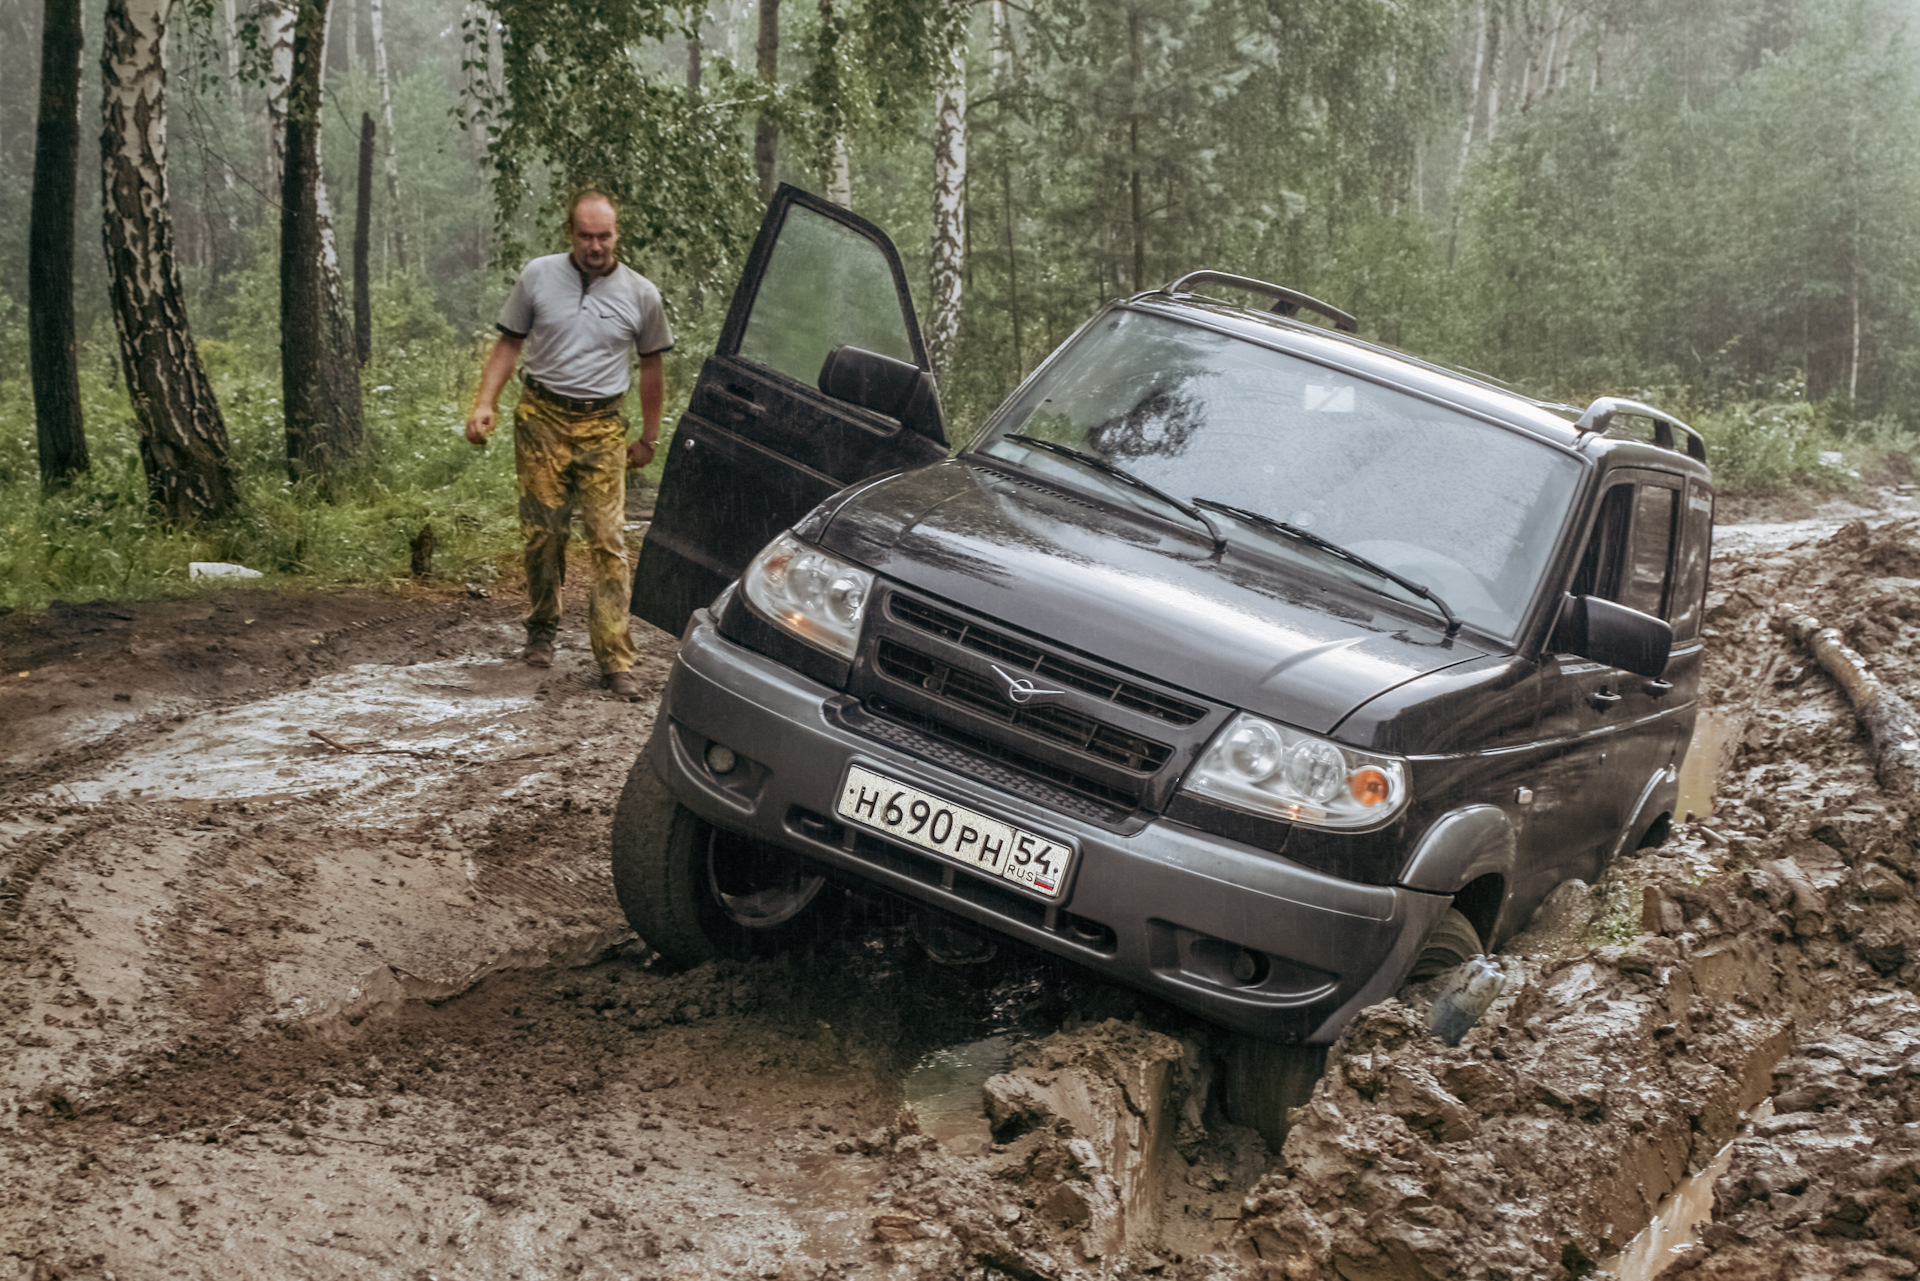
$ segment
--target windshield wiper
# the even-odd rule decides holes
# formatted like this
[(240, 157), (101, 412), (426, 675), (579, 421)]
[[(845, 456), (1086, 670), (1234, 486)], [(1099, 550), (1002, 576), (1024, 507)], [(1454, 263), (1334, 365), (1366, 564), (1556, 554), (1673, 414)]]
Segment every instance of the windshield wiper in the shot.
[(1159, 500), (1206, 527), (1216, 552), (1225, 547), (1227, 541), (1215, 521), (1198, 508), (1163, 491), (1129, 472), (1090, 453), (1040, 438), (1018, 433), (1010, 433), (1002, 438), (1031, 446), (1072, 459)]
[(1209, 508), (1315, 547), (1337, 558), (1351, 563), (1393, 583), (1432, 604), (1444, 617), (1447, 623), (1446, 635), (1450, 637), (1459, 632), (1462, 622), (1439, 595), (1390, 569), (1303, 528), (1260, 513), (1196, 496), (1193, 501), (1196, 506)]

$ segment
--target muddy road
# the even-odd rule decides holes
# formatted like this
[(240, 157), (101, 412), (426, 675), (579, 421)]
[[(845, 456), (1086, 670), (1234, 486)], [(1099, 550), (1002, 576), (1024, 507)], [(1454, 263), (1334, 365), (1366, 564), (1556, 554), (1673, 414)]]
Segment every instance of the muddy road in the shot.
[[(66, 605), (0, 623), (0, 1277), (1567, 1277), (1671, 1268), (1708, 1277), (1914, 1276), (1920, 1267), (1920, 1002), (1915, 1001), (1912, 798), (1882, 795), (1869, 749), (1840, 690), (1770, 624), (1784, 601), (1840, 627), (1891, 685), (1920, 702), (1920, 536), (1910, 524), (1832, 521), (1723, 529), (1714, 571), (1706, 777), (1720, 777), (1715, 810), (1589, 887), (1569, 887), (1503, 957), (1504, 993), (1458, 1048), (1427, 1038), (1414, 991), (1357, 1022), (1280, 1153), (1220, 1115), (1217, 1036), (1204, 1025), (1017, 949), (973, 970), (930, 964), (888, 903), (853, 899), (810, 949), (775, 960), (665, 973), (619, 917), (604, 860), (612, 806), (654, 713), (604, 696), (578, 636), (549, 672), (523, 667), (512, 603), (453, 595), (219, 593), (171, 603)], [(1622, 1263), (1648, 1217), (1723, 1156), (1700, 1241)], [(671, 641), (643, 639), (641, 673), (651, 689), (665, 679)]]

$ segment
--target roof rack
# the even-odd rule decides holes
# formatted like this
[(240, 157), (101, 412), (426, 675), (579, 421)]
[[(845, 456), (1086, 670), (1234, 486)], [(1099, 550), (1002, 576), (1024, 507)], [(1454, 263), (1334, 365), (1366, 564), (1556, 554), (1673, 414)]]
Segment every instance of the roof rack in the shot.
[(1291, 319), (1304, 309), (1325, 318), (1339, 331), (1358, 334), (1358, 318), (1347, 312), (1292, 289), (1252, 278), (1214, 270), (1199, 270), (1187, 274), (1165, 286), (1160, 292), (1170, 295), (1195, 292), (1198, 285), (1211, 283), (1228, 285), (1273, 298), (1272, 312)]
[(1651, 419), (1655, 426), (1654, 445), (1676, 451), (1675, 430), (1685, 435), (1684, 454), (1704, 463), (1707, 459), (1704, 438), (1698, 431), (1675, 417), (1642, 402), (1618, 397), (1601, 397), (1594, 400), (1575, 423), (1577, 432), (1606, 435), (1614, 417), (1621, 415)]

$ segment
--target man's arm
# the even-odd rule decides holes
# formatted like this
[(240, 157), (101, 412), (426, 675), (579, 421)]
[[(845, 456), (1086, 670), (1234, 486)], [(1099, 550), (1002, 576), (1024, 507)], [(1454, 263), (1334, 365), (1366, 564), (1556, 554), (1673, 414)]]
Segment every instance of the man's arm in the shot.
[(639, 357), (642, 428), (640, 438), (628, 447), (628, 468), (633, 469), (646, 467), (652, 462), (660, 429), (664, 402), (664, 367), (662, 354), (656, 353)]
[(482, 375), (473, 410), (466, 422), (465, 429), (466, 438), (477, 447), (484, 447), (494, 428), (498, 400), (517, 363), (525, 338), (503, 332), (490, 351)]

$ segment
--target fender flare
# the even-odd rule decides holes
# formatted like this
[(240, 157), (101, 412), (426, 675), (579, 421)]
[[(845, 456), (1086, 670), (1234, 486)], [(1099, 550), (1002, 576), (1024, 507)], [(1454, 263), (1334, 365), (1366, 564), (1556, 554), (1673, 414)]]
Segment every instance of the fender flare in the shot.
[(1433, 822), (1419, 840), (1398, 882), (1404, 887), (1430, 893), (1453, 894), (1486, 874), (1500, 874), (1511, 887), (1517, 852), (1516, 836), (1505, 812), (1494, 805), (1480, 804), (1449, 811)]
[(1643, 788), (1634, 808), (1630, 821), (1623, 826), (1608, 854), (1606, 863), (1610, 864), (1628, 851), (1628, 845), (1662, 808), (1667, 807), (1671, 795), (1671, 804), (1677, 804), (1678, 768), (1670, 763), (1655, 771)]

